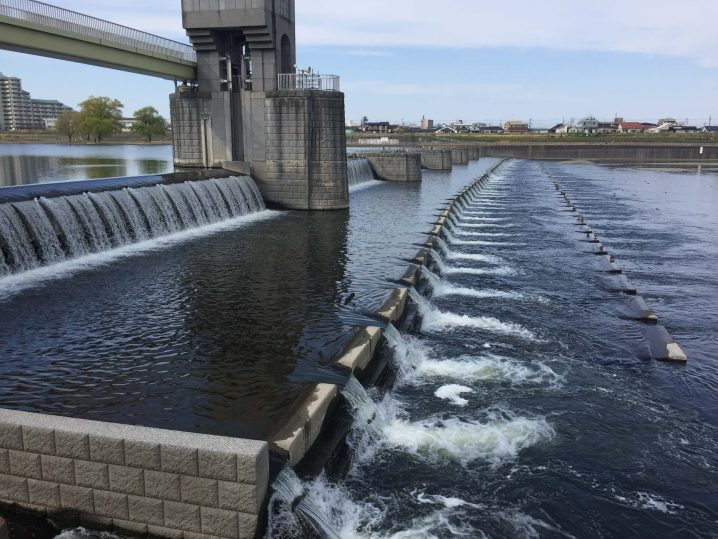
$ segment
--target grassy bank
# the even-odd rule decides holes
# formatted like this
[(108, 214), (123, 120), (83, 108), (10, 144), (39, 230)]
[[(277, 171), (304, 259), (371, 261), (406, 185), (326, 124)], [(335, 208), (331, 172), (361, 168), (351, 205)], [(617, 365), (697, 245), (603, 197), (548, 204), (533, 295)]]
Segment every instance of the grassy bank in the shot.
[[(54, 132), (40, 131), (18, 131), (16, 132), (0, 132), (0, 144), (69, 144), (67, 137), (58, 134)], [(125, 145), (129, 144), (140, 145), (165, 145), (172, 144), (171, 134), (156, 138), (149, 144), (144, 137), (131, 134), (114, 135), (104, 140), (100, 144), (119, 145)], [(72, 145), (95, 145), (94, 141), (86, 141), (77, 139), (73, 139)]]
[[(419, 133), (403, 134), (382, 135), (394, 140), (399, 140), (399, 144), (465, 143), (478, 144), (649, 144), (666, 145), (689, 144), (718, 144), (718, 133), (690, 133), (682, 134), (672, 133), (650, 134), (602, 134), (589, 136), (576, 134), (561, 135), (540, 133), (524, 134), (474, 134), (438, 135)], [(378, 134), (362, 134), (347, 134), (347, 145), (363, 145), (367, 139), (375, 139), (383, 137)]]

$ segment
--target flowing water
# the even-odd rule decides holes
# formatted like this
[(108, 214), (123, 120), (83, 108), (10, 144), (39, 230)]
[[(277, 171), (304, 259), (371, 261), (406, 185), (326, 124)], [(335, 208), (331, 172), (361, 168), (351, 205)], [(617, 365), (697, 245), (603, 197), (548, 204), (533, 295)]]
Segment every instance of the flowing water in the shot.
[[(718, 252), (718, 180), (715, 176), (522, 161), (505, 164), (473, 199), (458, 205), (425, 273), (426, 294), (411, 293), (419, 317), (404, 334), (389, 325), (385, 349), (398, 382), (384, 395), (331, 368), (331, 357), (343, 347), (355, 326), (377, 324), (367, 316), (382, 304), (424, 239), (441, 201), (458, 192), (494, 162), (488, 159), (446, 172), (425, 172), (422, 184), (372, 182), (352, 192), (349, 212), (268, 212), (252, 206), (253, 185), (166, 185), (151, 193), (140, 188), (0, 206), (0, 229), (4, 235), (0, 283), (0, 406), (49, 413), (264, 440), (308, 386), (322, 380), (338, 384), (357, 415), (348, 439), (352, 461), (345, 479), (325, 474), (304, 481), (287, 471), (284, 500), (276, 501), (269, 536), (382, 537), (713, 537), (718, 519), (717, 395), (718, 281), (713, 263)], [(641, 324), (621, 316), (632, 298), (615, 291), (550, 180), (556, 178), (690, 359), (687, 367), (648, 361)], [(54, 243), (42, 216), (53, 216)]]
[[(457, 204), (447, 232), (422, 275), (428, 285), (426, 296), (409, 290), (420, 317), (411, 332), (401, 335), (390, 327), (388, 350), (399, 373), (395, 386), (385, 395), (371, 393), (372, 423), (359, 413), (348, 439), (352, 461), (347, 477), (330, 480), (327, 474), (305, 481), (303, 499), (322, 515), (328, 535), (374, 538), (443, 537), (715, 537), (718, 519), (718, 411), (717, 405), (718, 281), (712, 262), (718, 254), (718, 177), (712, 176), (517, 161), (506, 166), (468, 202)], [(621, 315), (633, 299), (610, 288), (590, 245), (554, 189), (550, 177), (555, 177), (691, 359), (686, 366), (648, 361), (642, 325)], [(467, 232), (474, 230), (479, 205), (485, 230), (502, 234), (511, 229), (507, 241), (523, 247), (466, 242)], [(283, 527), (271, 529), (268, 537), (297, 537), (297, 523), (285, 513)], [(518, 270), (509, 274), (464, 271), (499, 266)]]

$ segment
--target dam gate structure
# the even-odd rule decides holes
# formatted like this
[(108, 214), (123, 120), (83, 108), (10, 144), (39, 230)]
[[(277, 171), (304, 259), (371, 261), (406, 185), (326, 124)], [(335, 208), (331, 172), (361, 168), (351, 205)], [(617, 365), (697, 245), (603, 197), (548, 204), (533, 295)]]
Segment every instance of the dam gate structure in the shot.
[(197, 80), (182, 85), (170, 97), (174, 144), (174, 162), (177, 167), (210, 168), (226, 168), (234, 172), (253, 176), (267, 202), (291, 209), (346, 209), (348, 205), (344, 96), (340, 91), (338, 77), (315, 74), (311, 69), (296, 72), (295, 17), (294, 0), (208, 0), (182, 0), (183, 24), (197, 54)]

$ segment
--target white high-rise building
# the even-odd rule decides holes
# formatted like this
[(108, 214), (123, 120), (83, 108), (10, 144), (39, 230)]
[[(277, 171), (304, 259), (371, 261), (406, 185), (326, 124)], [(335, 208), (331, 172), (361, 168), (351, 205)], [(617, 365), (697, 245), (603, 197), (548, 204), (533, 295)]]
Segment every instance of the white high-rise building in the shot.
[(22, 90), (21, 81), (19, 78), (6, 76), (0, 73), (0, 130), (11, 131), (22, 129), (31, 129), (33, 122), (30, 94)]

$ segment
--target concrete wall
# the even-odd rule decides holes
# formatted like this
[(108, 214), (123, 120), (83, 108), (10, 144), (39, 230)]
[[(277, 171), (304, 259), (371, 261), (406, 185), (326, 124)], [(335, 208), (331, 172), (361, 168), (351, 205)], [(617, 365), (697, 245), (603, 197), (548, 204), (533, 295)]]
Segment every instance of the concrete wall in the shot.
[(422, 181), (422, 160), (421, 153), (417, 152), (389, 152), (385, 153), (375, 152), (376, 153), (369, 152), (357, 154), (357, 157), (368, 159), (374, 170), (377, 178), (386, 181), (409, 182)]
[(513, 157), (525, 159), (568, 160), (580, 159), (610, 162), (696, 162), (718, 160), (718, 146), (704, 146), (704, 154), (700, 154), (700, 144), (671, 145), (642, 144), (490, 144), (481, 146), (482, 156)]
[(467, 148), (453, 148), (452, 151), (452, 158), (453, 164), (458, 165), (463, 165), (468, 164), (469, 160), (469, 152)]
[(345, 127), (344, 94), (339, 92), (301, 91), (277, 91), (268, 93), (265, 102), (266, 146), (266, 162), (252, 161), (252, 173), (266, 201), (291, 209), (327, 210), (349, 208)]
[(477, 146), (471, 146), (469, 147), (468, 148), (468, 156), (470, 161), (475, 161), (480, 159), (481, 152), (479, 147)]
[(268, 450), (265, 442), (179, 432), (7, 410), (0, 410), (0, 504), (14, 506), (56, 519), (70, 526), (79, 524), (132, 533), (149, 534), (160, 537), (205, 538), (237, 538), (254, 537), (259, 515), (263, 507), (268, 485)]
[(212, 156), (204, 155), (208, 152), (204, 143), (202, 126), (203, 119), (211, 117), (211, 102), (208, 95), (200, 94), (193, 92), (176, 92), (170, 95), (170, 109), (172, 128), (174, 156), (174, 165), (181, 167), (203, 167)]
[(423, 168), (431, 170), (451, 170), (453, 166), (452, 151), (448, 149), (444, 150), (440, 149), (421, 149), (421, 164)]

